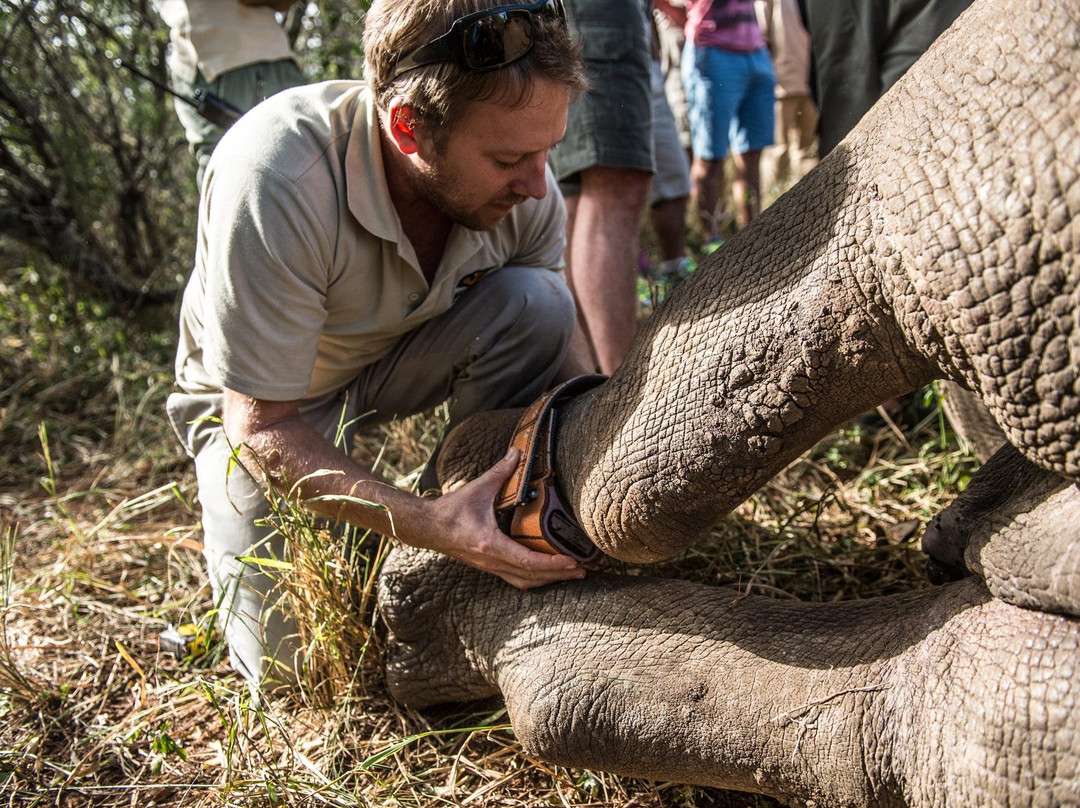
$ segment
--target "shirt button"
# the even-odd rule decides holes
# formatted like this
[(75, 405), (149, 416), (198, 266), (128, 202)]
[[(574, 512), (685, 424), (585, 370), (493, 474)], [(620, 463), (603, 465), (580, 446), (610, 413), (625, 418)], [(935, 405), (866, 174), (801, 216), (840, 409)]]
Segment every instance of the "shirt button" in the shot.
[(413, 303), (417, 302), (420, 298), (419, 294), (414, 292), (408, 296), (408, 300)]

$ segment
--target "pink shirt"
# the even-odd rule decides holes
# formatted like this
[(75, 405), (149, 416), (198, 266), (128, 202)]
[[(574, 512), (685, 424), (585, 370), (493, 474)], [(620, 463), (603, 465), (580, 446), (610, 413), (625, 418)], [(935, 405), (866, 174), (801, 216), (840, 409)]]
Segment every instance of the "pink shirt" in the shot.
[(697, 47), (712, 46), (723, 50), (744, 53), (754, 52), (766, 46), (756, 17), (753, 0), (687, 0), (687, 21), (684, 31), (687, 41), (691, 41)]

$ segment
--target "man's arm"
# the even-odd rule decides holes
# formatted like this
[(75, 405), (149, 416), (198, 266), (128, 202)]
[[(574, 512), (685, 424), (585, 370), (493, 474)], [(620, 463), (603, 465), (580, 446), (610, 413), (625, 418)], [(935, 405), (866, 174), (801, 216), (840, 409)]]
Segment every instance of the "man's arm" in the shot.
[[(258, 479), (265, 479), (282, 494), (302, 480), (298, 493), (303, 506), (321, 515), (344, 520), (359, 527), (395, 537), (410, 546), (431, 549), (498, 576), (517, 587), (525, 589), (567, 579), (584, 577), (585, 571), (573, 559), (531, 551), (502, 533), (496, 524), (493, 505), (500, 487), (516, 466), (516, 452), (504, 458), (481, 477), (442, 497), (428, 500), (403, 491), (362, 468), (302, 420), (298, 402), (272, 402), (224, 390), (223, 427), (231, 445), (238, 448), (241, 462)], [(373, 506), (362, 505), (354, 500), (370, 502)], [(315, 474), (325, 470), (341, 473)], [(347, 496), (351, 501), (333, 499)]]
[(680, 28), (685, 28), (687, 18), (685, 6), (672, 4), (666, 0), (653, 0), (653, 7), (664, 15), (675, 25)]

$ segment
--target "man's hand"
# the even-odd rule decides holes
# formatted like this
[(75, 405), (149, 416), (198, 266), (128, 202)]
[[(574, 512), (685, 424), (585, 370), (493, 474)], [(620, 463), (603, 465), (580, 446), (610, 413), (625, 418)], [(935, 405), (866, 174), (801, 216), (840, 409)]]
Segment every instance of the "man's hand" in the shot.
[(586, 571), (574, 559), (564, 555), (550, 555), (530, 550), (503, 533), (497, 525), (493, 506), (501, 486), (512, 475), (520, 452), (514, 449), (483, 475), (459, 489), (429, 502), (438, 513), (421, 541), (407, 543), (441, 552), (478, 569), (495, 574), (519, 589), (527, 589), (562, 580), (584, 578)]
[[(223, 406), (222, 425), (232, 446), (245, 448), (239, 457), (254, 474), (266, 473), (299, 486), (299, 495), (314, 512), (384, 534), (392, 534), (406, 544), (438, 551), (479, 569), (498, 575), (510, 584), (525, 589), (566, 579), (583, 578), (586, 571), (573, 559), (564, 555), (550, 555), (530, 550), (502, 533), (495, 520), (494, 503), (501, 487), (514, 471), (519, 453), (516, 449), (481, 477), (438, 499), (424, 499), (400, 490), (362, 468), (303, 421), (297, 401), (275, 402), (255, 398), (225, 389)], [(380, 504), (377, 508), (359, 504), (359, 500)], [(323, 470), (337, 470), (340, 474), (319, 474)], [(261, 460), (252, 465), (251, 455)]]

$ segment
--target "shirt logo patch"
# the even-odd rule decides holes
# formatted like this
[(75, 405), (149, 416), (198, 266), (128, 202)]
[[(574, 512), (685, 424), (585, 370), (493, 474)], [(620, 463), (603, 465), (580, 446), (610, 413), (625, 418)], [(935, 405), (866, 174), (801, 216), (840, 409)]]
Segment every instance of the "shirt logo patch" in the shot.
[(460, 279), (458, 283), (459, 288), (467, 289), (473, 286), (492, 269), (488, 268), (474, 271)]

